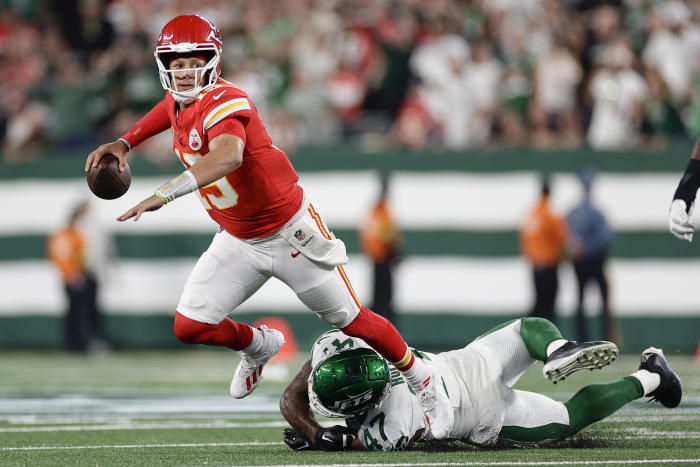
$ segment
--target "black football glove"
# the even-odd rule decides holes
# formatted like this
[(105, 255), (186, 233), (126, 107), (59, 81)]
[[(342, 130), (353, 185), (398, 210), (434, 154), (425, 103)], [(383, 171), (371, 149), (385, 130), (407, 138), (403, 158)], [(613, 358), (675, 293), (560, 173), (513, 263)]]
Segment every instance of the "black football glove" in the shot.
[(312, 441), (303, 434), (295, 429), (291, 428), (288, 428), (283, 431), (284, 437), (284, 441), (292, 450), (299, 451), (313, 449)]
[(329, 451), (339, 451), (349, 449), (353, 442), (357, 436), (356, 432), (344, 426), (336, 425), (329, 428), (320, 428), (316, 434), (315, 439), (315, 447), (320, 450)]

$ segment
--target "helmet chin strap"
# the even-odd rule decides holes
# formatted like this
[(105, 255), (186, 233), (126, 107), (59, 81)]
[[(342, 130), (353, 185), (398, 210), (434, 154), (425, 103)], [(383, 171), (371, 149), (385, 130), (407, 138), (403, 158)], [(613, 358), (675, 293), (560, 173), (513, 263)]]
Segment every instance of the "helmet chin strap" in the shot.
[[(189, 91), (179, 92), (170, 90), (172, 96), (175, 101), (181, 104), (188, 104), (192, 102), (196, 99), (196, 95), (202, 91), (198, 91), (194, 96), (190, 94), (191, 95), (185, 94)], [(195, 88), (191, 91), (196, 91), (197, 89)]]

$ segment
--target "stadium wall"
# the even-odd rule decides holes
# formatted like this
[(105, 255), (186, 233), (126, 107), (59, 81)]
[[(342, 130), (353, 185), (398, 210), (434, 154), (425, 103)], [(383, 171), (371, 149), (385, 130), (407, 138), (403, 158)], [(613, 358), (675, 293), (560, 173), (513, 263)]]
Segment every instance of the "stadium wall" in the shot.
[[(369, 303), (371, 264), (359, 252), (356, 228), (378, 193), (377, 170), (392, 172), (391, 205), (405, 233), (406, 258), (398, 268), (396, 299), (400, 328), (412, 345), (434, 348), (459, 347), (500, 321), (524, 314), (532, 302), (528, 264), (518, 255), (517, 228), (526, 210), (536, 201), (540, 173), (551, 175), (554, 207), (562, 214), (577, 202), (581, 192), (574, 173), (584, 167), (597, 167), (600, 171), (594, 196), (616, 231), (608, 268), (612, 303), (625, 351), (635, 351), (652, 344), (688, 352), (695, 350), (700, 339), (700, 294), (693, 289), (700, 279), (700, 245), (677, 241), (666, 230), (668, 203), (691, 148), (682, 146), (662, 152), (606, 153), (581, 150), (550, 152), (511, 150), (470, 154), (362, 153), (346, 147), (308, 149), (292, 156), (303, 186), (308, 189), (325, 221), (346, 244), (351, 258), (347, 271), (362, 301)], [(83, 158), (56, 156), (32, 164), (0, 165), (0, 199), (4, 200), (0, 221), (0, 348), (60, 348), (62, 339), (61, 318), (65, 304), (59, 278), (45, 259), (45, 235), (62, 225), (74, 203), (89, 196), (94, 201), (93, 238), (103, 258), (111, 245), (116, 259), (101, 268), (105, 328), (111, 340), (119, 347), (169, 347), (178, 345), (171, 333), (172, 317), (183, 284), (197, 257), (208, 245), (216, 228), (192, 195), (134, 223), (118, 223), (112, 219), (148, 194), (166, 178), (182, 169), (175, 164), (160, 168), (140, 159), (132, 162), (133, 184), (128, 194), (114, 202), (94, 199), (83, 181)], [(237, 318), (250, 322), (262, 316), (281, 316), (288, 320), (302, 348), (308, 346), (325, 325), (302, 307), (291, 291), (273, 279), (235, 313)], [(565, 264), (560, 271), (561, 288), (557, 305), (562, 330), (571, 332), (576, 285), (571, 268)], [(596, 295), (586, 296), (590, 311), (596, 309)], [(595, 315), (590, 316), (590, 331), (597, 332)]]

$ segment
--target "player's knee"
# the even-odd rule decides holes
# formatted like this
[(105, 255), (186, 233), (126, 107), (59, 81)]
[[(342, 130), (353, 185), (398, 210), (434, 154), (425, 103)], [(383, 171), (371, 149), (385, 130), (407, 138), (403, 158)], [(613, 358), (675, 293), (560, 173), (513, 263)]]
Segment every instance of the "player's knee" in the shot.
[(522, 319), (522, 324), (527, 325), (543, 327), (548, 327), (554, 325), (551, 321), (545, 318), (539, 317), (527, 317)]
[(321, 320), (337, 328), (341, 329), (349, 324), (355, 318), (356, 314), (353, 308), (348, 302), (347, 298), (339, 288), (335, 286), (335, 280), (333, 279), (321, 285), (297, 294), (300, 301), (317, 314)]
[(192, 320), (177, 312), (175, 317), (174, 328), (174, 333), (178, 340), (184, 343), (191, 344), (197, 343), (197, 338), (200, 332), (200, 326), (202, 323)]
[(328, 312), (316, 312), (320, 319), (327, 323), (341, 330), (345, 324), (347, 324), (349, 313), (345, 308), (340, 310), (335, 310)]

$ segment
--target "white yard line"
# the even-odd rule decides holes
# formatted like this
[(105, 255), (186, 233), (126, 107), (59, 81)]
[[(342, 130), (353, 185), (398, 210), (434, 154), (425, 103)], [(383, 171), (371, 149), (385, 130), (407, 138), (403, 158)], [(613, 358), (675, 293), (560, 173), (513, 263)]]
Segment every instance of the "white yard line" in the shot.
[[(620, 464), (626, 465), (643, 464), (673, 464), (696, 463), (700, 462), (700, 458), (693, 459), (648, 459), (626, 460), (580, 461), (560, 461), (522, 462), (514, 462), (510, 461), (498, 462), (428, 463), (410, 463), (352, 464), (303, 464), (295, 465), (283, 464), (287, 467), (414, 467), (430, 465), (439, 466), (506, 466), (510, 465), (527, 466), (570, 465), (597, 465)], [(202, 447), (239, 447), (262, 446), (276, 446), (285, 444), (281, 442), (242, 442), (238, 443), (188, 443), (166, 444), (120, 445), (57, 446), (12, 447), (0, 448), (0, 452), (15, 451), (40, 451), (63, 450), (110, 449), (134, 449), (157, 448)]]
[(167, 444), (109, 445), (64, 446), (41, 446), (19, 447), (8, 447), (0, 448), (0, 452), (5, 451), (31, 451), (54, 450), (74, 450), (97, 449), (131, 449), (154, 448), (189, 447), (235, 447), (283, 445), (281, 442), (241, 442), (239, 443), (189, 443)]
[[(406, 467), (429, 466), (501, 466), (547, 466), (552, 465), (556, 466), (563, 465), (607, 465), (612, 464), (616, 465), (639, 464), (674, 464), (695, 463), (700, 462), (700, 459), (640, 459), (638, 460), (615, 460), (593, 461), (551, 461), (529, 462), (515, 462), (511, 461), (495, 462), (455, 462), (437, 463), (433, 462), (427, 463), (380, 463), (372, 464), (368, 463), (358, 464), (284, 464), (284, 467)], [(260, 467), (258, 466), (235, 466), (238, 467)]]
[(623, 416), (612, 416), (598, 422), (596, 423), (615, 422), (665, 422), (688, 421), (700, 421), (700, 414), (696, 415), (672, 415), (661, 415), (655, 416), (645, 415)]
[(148, 423), (150, 422), (138, 423), (122, 423), (99, 425), (78, 425), (56, 426), (24, 427), (0, 428), (0, 433), (48, 432), (77, 431), (100, 431), (123, 430), (167, 429), (204, 429), (237, 428), (268, 428), (287, 427), (288, 423), (283, 421), (244, 423), (226, 422), (222, 421), (220, 422), (206, 422), (200, 423), (180, 422)]

